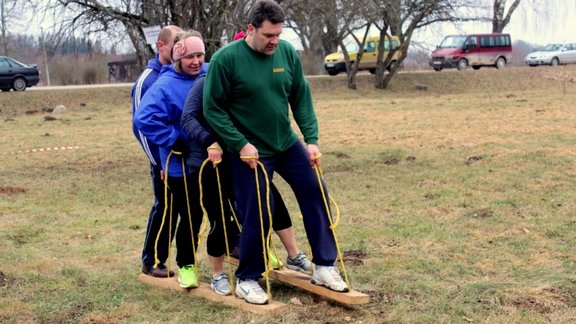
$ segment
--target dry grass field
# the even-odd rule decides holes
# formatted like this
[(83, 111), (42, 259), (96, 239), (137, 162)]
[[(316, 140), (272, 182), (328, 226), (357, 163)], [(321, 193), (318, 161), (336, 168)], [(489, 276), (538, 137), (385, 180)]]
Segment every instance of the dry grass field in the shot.
[[(0, 322), (7, 323), (210, 323), (572, 323), (576, 321), (576, 205), (574, 197), (576, 182), (576, 66), (547, 67), (408, 73), (398, 75), (387, 91), (372, 89), (368, 75), (360, 76), (358, 91), (347, 90), (343, 77), (311, 79), (320, 127), (324, 177), (342, 213), (337, 232), (353, 287), (372, 296), (369, 304), (348, 308), (274, 281), (272, 287), (273, 299), (289, 304), (288, 311), (273, 315), (256, 315), (180, 293), (147, 286), (136, 279), (140, 269), (140, 252), (152, 197), (146, 160), (131, 132), (130, 87), (0, 93)], [(307, 247), (295, 200), (281, 179), (276, 179), (293, 217), (300, 246)], [(70, 109), (66, 114), (53, 114), (49, 111), (61, 103)], [(208, 282), (207, 260), (201, 260), (202, 280)], [(58, 146), (66, 150), (42, 150)]]

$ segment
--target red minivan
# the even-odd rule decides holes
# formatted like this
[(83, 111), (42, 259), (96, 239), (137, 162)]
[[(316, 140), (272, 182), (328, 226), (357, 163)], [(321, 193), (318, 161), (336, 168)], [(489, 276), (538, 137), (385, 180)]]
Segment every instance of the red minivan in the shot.
[(500, 69), (511, 62), (512, 58), (512, 46), (511, 39), (509, 34), (494, 33), (495, 34), (484, 34), (454, 35), (446, 36), (433, 52), (429, 64), (435, 71), (440, 71), (444, 68), (451, 68), (455, 67), (459, 70), (464, 70), (470, 65), (476, 70), (483, 66), (492, 66)]

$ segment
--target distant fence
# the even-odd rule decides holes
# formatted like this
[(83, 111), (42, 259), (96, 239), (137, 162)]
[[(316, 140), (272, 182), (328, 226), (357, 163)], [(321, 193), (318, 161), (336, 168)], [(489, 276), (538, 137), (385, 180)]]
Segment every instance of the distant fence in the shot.
[(107, 63), (108, 67), (108, 83), (115, 83), (134, 82), (138, 76), (141, 71), (139, 67), (137, 59), (127, 59), (129, 60), (117, 61), (112, 61)]

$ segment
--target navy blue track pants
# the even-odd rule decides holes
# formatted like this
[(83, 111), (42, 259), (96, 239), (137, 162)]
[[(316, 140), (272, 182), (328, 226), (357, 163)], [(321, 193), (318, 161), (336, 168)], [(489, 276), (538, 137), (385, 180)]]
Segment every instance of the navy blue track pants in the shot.
[[(298, 142), (285, 151), (269, 157), (262, 157), (258, 160), (264, 165), (270, 182), (275, 171), (291, 186), (297, 200), (303, 217), (305, 230), (312, 250), (312, 263), (323, 266), (332, 266), (336, 260), (337, 252), (334, 237), (332, 231), (329, 227), (330, 223), (315, 170), (310, 166), (306, 150), (302, 143)], [(265, 180), (262, 168), (258, 166), (258, 173), (260, 188), (260, 195), (257, 191), (255, 171), (245, 163), (237, 155), (231, 157), (234, 188), (239, 217), (243, 227), (240, 237), (240, 263), (236, 273), (236, 277), (243, 280), (260, 278), (265, 269), (258, 199), (261, 199), (265, 236), (269, 227), (269, 220), (266, 199), (266, 191)], [(270, 208), (274, 211), (274, 204), (273, 197), (270, 197)], [(325, 184), (322, 183), (326, 197), (328, 194)]]

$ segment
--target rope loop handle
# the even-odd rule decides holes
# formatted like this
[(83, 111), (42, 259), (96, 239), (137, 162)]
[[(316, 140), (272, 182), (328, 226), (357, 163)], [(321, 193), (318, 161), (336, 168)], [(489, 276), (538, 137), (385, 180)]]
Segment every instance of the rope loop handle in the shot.
[[(222, 190), (220, 177), (218, 165), (214, 164), (216, 175), (216, 181), (217, 181), (221, 215), (222, 219), (222, 224), (224, 233), (226, 253), (226, 257), (230, 260), (230, 248), (229, 244), (224, 206)], [(203, 186), (202, 177), (205, 166), (211, 161), (207, 158), (202, 164), (199, 171), (199, 177), (200, 205), (203, 212), (203, 218), (209, 222), (208, 214), (203, 201)], [(232, 266), (230, 262), (228, 262), (228, 276), (231, 281), (231, 286), (234, 291), (235, 288), (235, 278), (232, 274)]]
[[(169, 166), (172, 155), (183, 156), (182, 152), (171, 150), (167, 157), (164, 180), (164, 189), (165, 205), (161, 225), (155, 241), (154, 251), (154, 265), (155, 269), (159, 265), (160, 261), (158, 258), (158, 243), (162, 230), (164, 226), (168, 208), (168, 190)], [(184, 159), (181, 159), (181, 163), (184, 182), (187, 210), (188, 212), (189, 228), (191, 236), (191, 243), (195, 262), (197, 263), (197, 253), (196, 244), (194, 241), (193, 226), (192, 222), (190, 205), (185, 164)], [(172, 241), (171, 232), (172, 234), (172, 211), (170, 214), (168, 242), (168, 247), (167, 268), (170, 269), (170, 245)], [(170, 197), (170, 210), (173, 211), (173, 196), (171, 192)], [(199, 233), (203, 232), (205, 225), (203, 221)], [(194, 269), (198, 278), (198, 268), (195, 264)], [(198, 245), (200, 245), (200, 233), (198, 237), (199, 237)]]
[(335, 231), (339, 224), (340, 216), (340, 212), (338, 206), (335, 201), (331, 196), (327, 196), (334, 206), (336, 210), (336, 218), (335, 222), (332, 218), (330, 208), (326, 196), (324, 189), (322, 176), (323, 174), (321, 168), (318, 166), (314, 165), (314, 170), (315, 168), (318, 183), (322, 196), (324, 205), (330, 225), (335, 242), (336, 247), (339, 261), (345, 278), (346, 283), (350, 289), (351, 288), (343, 258), (339, 245), (338, 239)]
[[(270, 240), (272, 228), (272, 218), (270, 206), (270, 195), (269, 180), (267, 172), (264, 165), (259, 161), (257, 161), (257, 166), (254, 170), (255, 174), (256, 189), (258, 194), (258, 203), (260, 222), (261, 237), (263, 246), (263, 257), (265, 268), (265, 270), (262, 274), (265, 278), (267, 293), (268, 298), (271, 299), (271, 292), (269, 276), (270, 271), (273, 270), (268, 257), (268, 253), (270, 246)], [(262, 199), (260, 199), (260, 183), (258, 175), (258, 171), (259, 167), (262, 171), (264, 176), (266, 189), (266, 205), (268, 213), (269, 221), (269, 226), (266, 237), (264, 234), (264, 218), (262, 207)], [(241, 159), (246, 158), (241, 156)]]
[[(160, 237), (165, 224), (168, 208), (170, 205), (170, 211), (173, 211), (173, 197), (170, 191), (170, 199), (168, 199), (168, 174), (169, 176), (168, 168), (166, 168), (164, 177), (163, 181), (164, 185), (164, 207), (162, 219), (159, 230), (155, 239), (154, 248), (154, 268), (157, 268), (160, 263), (158, 256), (158, 245)], [(170, 269), (170, 244), (172, 241), (172, 218), (173, 212), (170, 213), (168, 236), (168, 243), (167, 268)], [(167, 166), (173, 153), (171, 150), (167, 158), (166, 164)], [(169, 276), (169, 271), (167, 271), (167, 276)]]

